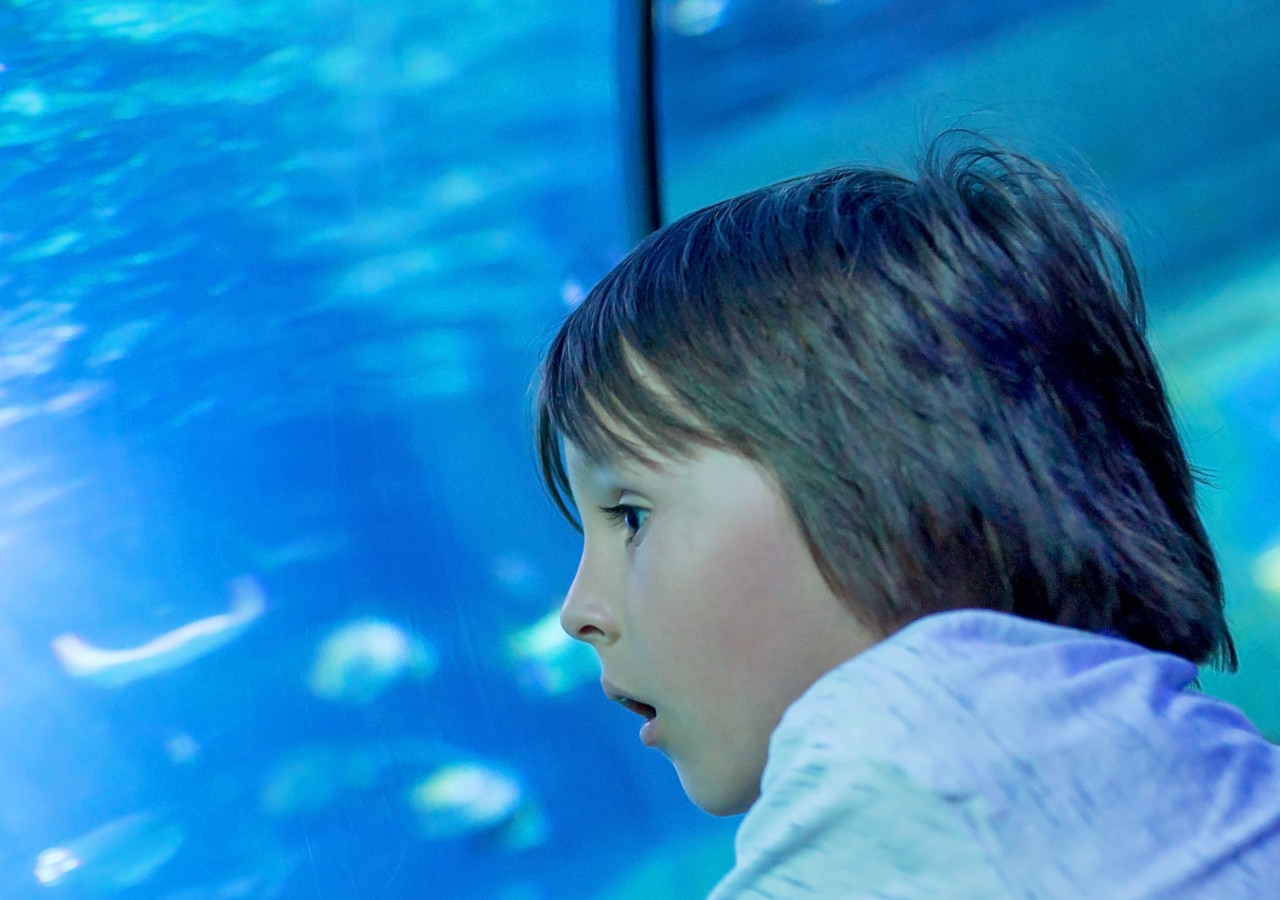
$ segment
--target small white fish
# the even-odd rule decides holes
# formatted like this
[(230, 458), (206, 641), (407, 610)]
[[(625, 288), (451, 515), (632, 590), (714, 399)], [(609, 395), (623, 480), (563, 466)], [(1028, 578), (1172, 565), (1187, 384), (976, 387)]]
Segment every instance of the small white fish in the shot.
[(107, 649), (93, 646), (76, 634), (62, 634), (52, 641), (53, 652), (66, 671), (72, 676), (106, 687), (116, 688), (181, 667), (228, 643), (240, 635), (266, 608), (265, 594), (259, 582), (250, 575), (233, 579), (231, 607), (228, 612), (193, 621), (136, 647), (127, 649)]
[(72, 385), (66, 390), (44, 401), (43, 412), (55, 414), (73, 414), (82, 411), (103, 396), (110, 389), (107, 382), (82, 380)]
[(61, 845), (44, 850), (38, 855), (33, 872), (38, 882), (46, 886), (77, 885), (95, 892), (113, 892), (128, 889), (145, 881), (178, 852), (185, 839), (183, 829), (165, 815), (152, 812), (141, 812), (114, 819)]
[(200, 744), (189, 733), (183, 732), (171, 736), (162, 743), (171, 762), (176, 765), (182, 765), (190, 763), (199, 757), (201, 750)]

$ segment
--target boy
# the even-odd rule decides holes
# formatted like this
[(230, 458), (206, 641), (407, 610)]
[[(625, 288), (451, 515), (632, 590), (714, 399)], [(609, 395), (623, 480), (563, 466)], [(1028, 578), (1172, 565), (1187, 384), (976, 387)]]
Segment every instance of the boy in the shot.
[(557, 505), (585, 534), (582, 560), (561, 612), (564, 628), (599, 652), (605, 693), (645, 718), (640, 739), (669, 755), (691, 800), (715, 815), (747, 812), (736, 839), (736, 863), (711, 898), (1280, 898), (1280, 756), (1233, 707), (1191, 691), (1198, 663), (1236, 664), (1216, 561), (1194, 504), (1193, 482), (1143, 330), (1143, 305), (1132, 261), (1119, 232), (1049, 169), (1022, 156), (981, 146), (947, 156), (936, 143), (914, 180), (869, 168), (831, 170), (747, 194), (688, 215), (646, 239), (569, 316), (546, 354), (537, 404), (537, 440), (543, 475)]

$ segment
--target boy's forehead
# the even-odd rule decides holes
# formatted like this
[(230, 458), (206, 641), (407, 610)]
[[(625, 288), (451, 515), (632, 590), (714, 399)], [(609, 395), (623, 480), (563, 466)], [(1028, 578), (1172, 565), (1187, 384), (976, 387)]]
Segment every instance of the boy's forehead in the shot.
[[(566, 438), (564, 442), (564, 454), (566, 467), (570, 476), (582, 480), (598, 480), (616, 476), (622, 472), (638, 467), (643, 468), (645, 464), (642, 460), (628, 455), (619, 449), (590, 453)], [(645, 449), (646, 458), (656, 461), (658, 454), (654, 451)]]
[(633, 480), (638, 476), (651, 475), (668, 471), (676, 458), (653, 448), (637, 439), (623, 437), (626, 446), (635, 448), (636, 454), (628, 453), (620, 447), (592, 453), (568, 440), (564, 439), (564, 457), (566, 470), (570, 481), (582, 487), (612, 488)]

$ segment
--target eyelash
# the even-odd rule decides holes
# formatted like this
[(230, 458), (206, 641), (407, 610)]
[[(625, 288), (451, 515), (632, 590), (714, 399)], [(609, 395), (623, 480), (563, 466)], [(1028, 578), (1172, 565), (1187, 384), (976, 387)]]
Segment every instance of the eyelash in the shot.
[(615, 524), (625, 527), (629, 533), (627, 540), (628, 544), (633, 540), (644, 523), (640, 522), (633, 527), (630, 522), (631, 514), (647, 513), (648, 511), (632, 504), (620, 504), (610, 507), (601, 507), (601, 511), (607, 515)]

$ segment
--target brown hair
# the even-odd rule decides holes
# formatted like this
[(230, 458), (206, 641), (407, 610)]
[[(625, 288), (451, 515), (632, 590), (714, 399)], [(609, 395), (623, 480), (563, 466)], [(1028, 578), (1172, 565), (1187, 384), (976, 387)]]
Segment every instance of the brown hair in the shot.
[(608, 274), (569, 315), (545, 354), (536, 404), (536, 440), (544, 481), (559, 509), (573, 521), (561, 440), (596, 458), (686, 453), (706, 444), (761, 462), (776, 476), (821, 572), (858, 615), (886, 633), (932, 611), (978, 607), (1125, 637), (1147, 647), (1235, 668), (1237, 658), (1224, 616), (1220, 571), (1195, 507), (1193, 477), (1177, 434), (1155, 361), (1143, 336), (1144, 308), (1133, 262), (1117, 227), (1083, 201), (1061, 176), (1025, 156), (983, 145), (947, 154), (936, 141), (912, 178), (873, 168), (836, 168), (745, 194), (687, 215), (650, 236)]

